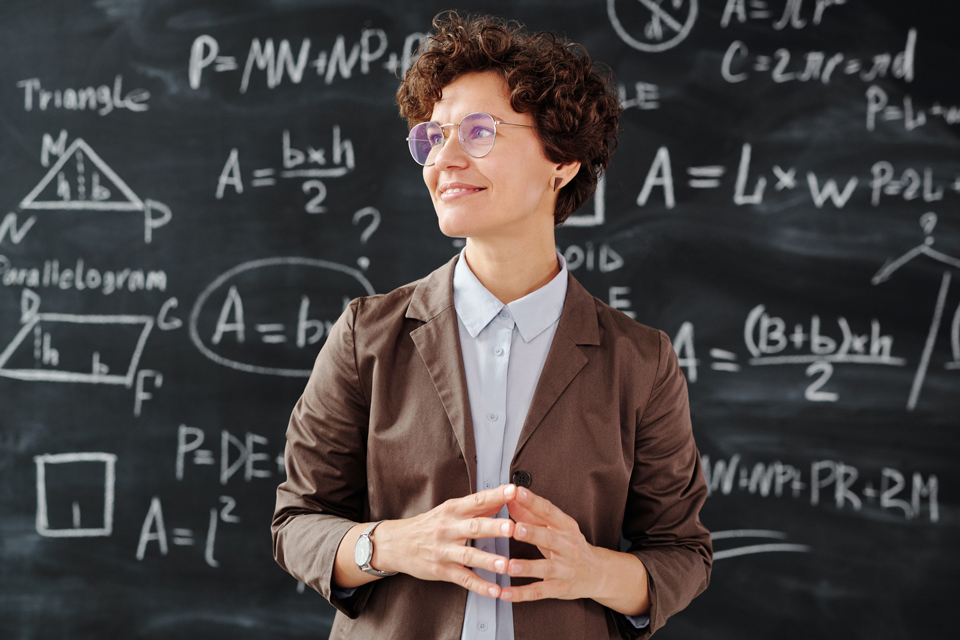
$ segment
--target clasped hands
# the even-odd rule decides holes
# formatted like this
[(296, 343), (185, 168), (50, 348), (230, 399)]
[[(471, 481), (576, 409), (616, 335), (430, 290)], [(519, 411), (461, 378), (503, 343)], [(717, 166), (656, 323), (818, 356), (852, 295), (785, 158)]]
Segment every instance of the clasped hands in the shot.
[[(423, 514), (403, 520), (384, 521), (375, 533), (375, 551), (372, 563), (378, 570), (402, 572), (421, 579), (448, 581), (485, 596), (516, 602), (553, 598), (561, 599), (596, 598), (601, 592), (600, 555), (609, 551), (591, 546), (583, 536), (576, 521), (549, 501), (524, 488), (509, 484), (448, 501)], [(510, 559), (475, 548), (469, 544), (471, 540), (496, 537), (511, 538), (537, 546), (544, 558), (532, 560)], [(481, 577), (470, 568), (484, 569), (499, 574), (542, 579), (529, 585), (502, 587)], [(507, 506), (511, 519), (494, 518), (503, 506)]]

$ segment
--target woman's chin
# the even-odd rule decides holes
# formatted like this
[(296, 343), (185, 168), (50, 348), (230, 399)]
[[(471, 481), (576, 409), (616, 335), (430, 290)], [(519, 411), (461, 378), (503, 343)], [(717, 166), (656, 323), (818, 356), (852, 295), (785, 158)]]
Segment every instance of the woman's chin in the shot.
[(470, 225), (468, 221), (457, 219), (457, 216), (443, 215), (438, 215), (438, 222), (440, 231), (447, 237), (456, 238), (465, 238), (471, 235), (476, 230), (474, 225)]

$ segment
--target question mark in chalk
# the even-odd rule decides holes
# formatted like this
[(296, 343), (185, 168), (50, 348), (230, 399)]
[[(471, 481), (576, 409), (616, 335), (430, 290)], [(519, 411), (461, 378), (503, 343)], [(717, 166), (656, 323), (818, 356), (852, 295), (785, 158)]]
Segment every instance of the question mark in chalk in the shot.
[[(380, 212), (375, 207), (366, 207), (355, 212), (352, 219), (352, 224), (357, 225), (365, 217), (372, 217), (371, 221), (361, 234), (360, 239), (361, 244), (365, 244), (379, 226), (381, 218)], [(367, 269), (370, 263), (369, 259), (362, 255), (357, 261), (358, 265), (363, 269)]]

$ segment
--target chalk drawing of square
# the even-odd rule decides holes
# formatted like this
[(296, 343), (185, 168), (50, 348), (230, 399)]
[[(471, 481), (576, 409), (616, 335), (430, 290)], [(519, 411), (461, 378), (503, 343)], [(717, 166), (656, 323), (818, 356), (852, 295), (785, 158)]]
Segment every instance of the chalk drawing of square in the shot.
[[(37, 506), (36, 529), (41, 536), (59, 538), (106, 537), (112, 535), (115, 494), (115, 467), (117, 456), (113, 454), (96, 452), (90, 453), (45, 454), (34, 457), (37, 470)], [(90, 462), (103, 464), (103, 511), (102, 526), (83, 528), (79, 527), (80, 515), (78, 505), (74, 502), (74, 528), (52, 528), (49, 523), (48, 503), (47, 466)]]
[(601, 176), (597, 184), (596, 191), (593, 197), (594, 209), (593, 214), (587, 214), (571, 215), (563, 224), (563, 226), (576, 227), (584, 227), (599, 226), (603, 224), (605, 220), (605, 177)]
[[(121, 385), (131, 388), (146, 341), (154, 325), (154, 319), (149, 316), (123, 315), (85, 315), (50, 313), (38, 313), (27, 321), (11, 342), (0, 355), (0, 376), (23, 380)], [(132, 349), (129, 362), (123, 374), (102, 373), (91, 368), (89, 372), (9, 366), (12, 358), (20, 351), (32, 349), (27, 339), (35, 329), (43, 324), (65, 323), (73, 325), (116, 326), (117, 327), (143, 325)], [(21, 353), (20, 361), (25, 360)]]
[[(93, 150), (84, 140), (77, 138), (36, 186), (20, 203), (21, 209), (127, 211), (143, 211), (145, 204)], [(110, 193), (107, 197), (96, 197), (97, 191)], [(99, 175), (105, 176), (106, 184), (99, 184)], [(64, 166), (72, 159), (74, 163), (68, 167)], [(87, 173), (90, 177), (89, 186)]]

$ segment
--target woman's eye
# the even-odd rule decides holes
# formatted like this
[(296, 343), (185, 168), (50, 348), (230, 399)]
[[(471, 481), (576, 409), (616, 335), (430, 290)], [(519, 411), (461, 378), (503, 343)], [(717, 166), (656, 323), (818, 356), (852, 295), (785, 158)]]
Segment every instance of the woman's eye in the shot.
[(494, 130), (486, 127), (478, 127), (480, 126), (471, 128), (469, 135), (469, 138), (475, 140), (484, 140), (489, 138), (494, 135)]
[(428, 136), (428, 140), (431, 146), (435, 146), (442, 145), (444, 138), (443, 133), (441, 132), (439, 133), (431, 134)]

